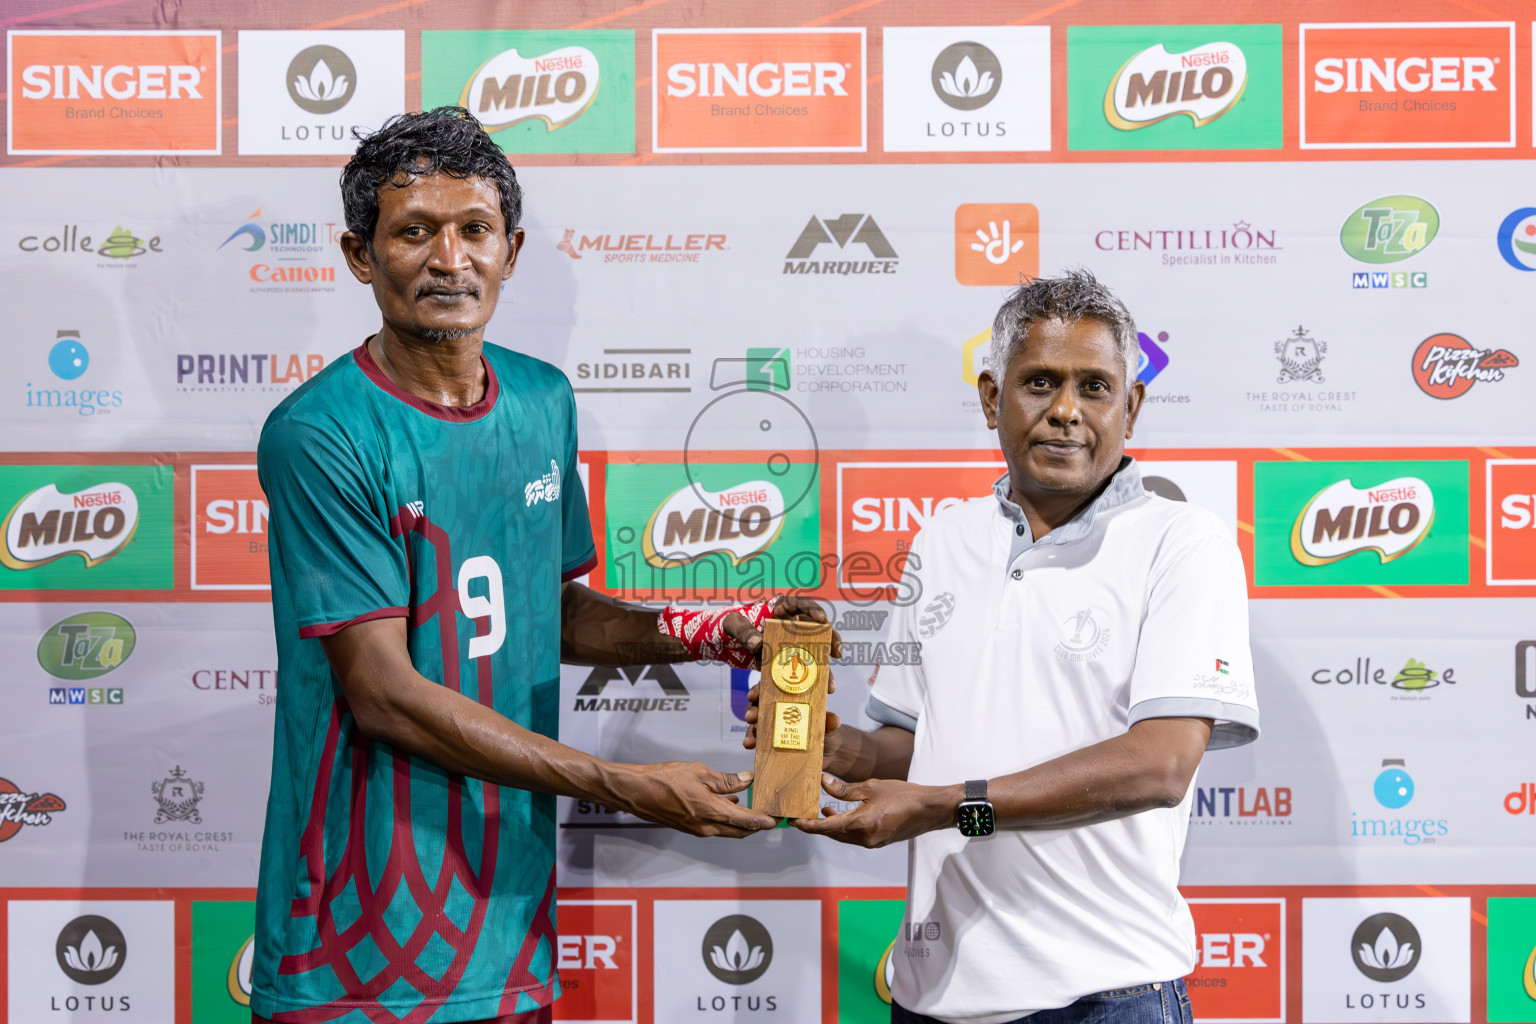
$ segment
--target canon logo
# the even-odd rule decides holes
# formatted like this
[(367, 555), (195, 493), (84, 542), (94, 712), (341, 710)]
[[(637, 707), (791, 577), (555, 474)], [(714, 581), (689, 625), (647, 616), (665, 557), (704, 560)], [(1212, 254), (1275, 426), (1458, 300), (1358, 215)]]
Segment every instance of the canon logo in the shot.
[(1234, 968), (1267, 966), (1262, 957), (1265, 950), (1264, 936), (1257, 933), (1201, 933), (1200, 938), (1200, 967), (1229, 967)]
[(847, 69), (839, 62), (765, 62), (749, 65), (746, 61), (732, 64), (710, 62), (672, 64), (667, 71), (667, 95), (673, 97), (747, 97), (849, 95), (843, 85)]
[(1447, 92), (1498, 91), (1493, 79), (1497, 58), (1483, 57), (1410, 57), (1401, 59), (1390, 57), (1379, 60), (1370, 58), (1324, 58), (1314, 65), (1314, 91), (1324, 93), (1389, 92)]
[(106, 97), (119, 100), (182, 99), (200, 99), (201, 71), (196, 66), (155, 64), (142, 65), (84, 66), (82, 65), (28, 65), (22, 73), (24, 99), (102, 99)]

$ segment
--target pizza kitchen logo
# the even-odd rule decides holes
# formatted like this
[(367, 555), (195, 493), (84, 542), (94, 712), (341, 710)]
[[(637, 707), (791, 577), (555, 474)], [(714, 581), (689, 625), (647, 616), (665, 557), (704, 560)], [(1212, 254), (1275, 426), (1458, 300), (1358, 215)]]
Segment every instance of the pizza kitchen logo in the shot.
[(14, 783), (0, 776), (0, 842), (8, 841), (25, 827), (44, 827), (52, 823), (53, 815), (66, 810), (66, 805), (63, 799), (52, 793), (23, 792)]
[(1162, 43), (1146, 48), (1129, 59), (1113, 76), (1104, 97), (1104, 115), (1111, 125), (1122, 130), (1140, 129), (1183, 114), (1198, 128), (1229, 112), (1241, 97), (1247, 83), (1247, 62), (1242, 50), (1233, 43), (1217, 41), (1180, 53), (1170, 53)]
[(1416, 385), (1426, 394), (1438, 399), (1454, 399), (1466, 394), (1477, 382), (1491, 383), (1503, 381), (1507, 370), (1519, 366), (1519, 359), (1506, 349), (1477, 348), (1459, 335), (1444, 333), (1431, 336), (1420, 343), (1413, 356), (1412, 370)]
[(0, 527), (5, 546), (0, 551), (0, 563), (15, 570), (33, 569), (71, 554), (80, 555), (87, 567), (94, 567), (121, 551), (131, 541), (139, 522), (139, 502), (134, 490), (123, 483), (101, 483), (74, 493), (61, 493), (55, 484), (48, 484), (27, 494), (10, 510)]

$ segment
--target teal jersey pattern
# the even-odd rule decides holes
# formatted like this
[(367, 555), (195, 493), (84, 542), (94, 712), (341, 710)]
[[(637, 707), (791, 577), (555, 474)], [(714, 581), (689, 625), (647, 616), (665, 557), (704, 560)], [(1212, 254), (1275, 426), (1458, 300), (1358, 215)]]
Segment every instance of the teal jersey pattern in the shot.
[(301, 386), (274, 411), (263, 428), (258, 451), (259, 477), (270, 508), (270, 561), (280, 683), (270, 792), (261, 854), (251, 1009), (283, 1024), (443, 1024), (522, 1012), (549, 1004), (560, 993), (555, 973), (554, 797), (469, 780), (360, 734), (319, 640), (359, 621), (404, 617), (411, 661), (420, 674), (544, 736), (557, 735), (561, 582), (590, 570), (596, 555), (577, 459), (576, 411), (570, 384), (558, 368), (506, 349), (484, 345), (487, 393), (473, 408), (442, 407), (402, 392), (380, 371), (364, 344)]

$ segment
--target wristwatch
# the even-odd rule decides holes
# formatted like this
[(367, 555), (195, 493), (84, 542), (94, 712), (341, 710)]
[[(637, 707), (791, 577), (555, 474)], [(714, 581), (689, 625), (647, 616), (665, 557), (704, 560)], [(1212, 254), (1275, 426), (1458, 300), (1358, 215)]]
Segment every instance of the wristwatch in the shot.
[(963, 836), (976, 837), (991, 835), (994, 831), (995, 819), (993, 806), (987, 798), (987, 779), (965, 781), (964, 786), (964, 797), (956, 811), (956, 826)]

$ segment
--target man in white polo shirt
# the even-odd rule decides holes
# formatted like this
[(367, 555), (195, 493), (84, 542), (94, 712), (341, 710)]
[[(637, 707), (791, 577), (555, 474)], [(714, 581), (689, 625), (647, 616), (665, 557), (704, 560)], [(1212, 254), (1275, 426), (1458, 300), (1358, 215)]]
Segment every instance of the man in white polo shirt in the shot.
[(914, 540), (905, 582), (922, 596), (893, 612), (891, 640), (921, 642), (921, 664), (882, 667), (873, 685), (868, 714), (885, 725), (870, 733), (843, 726), (828, 733), (826, 790), (856, 808), (793, 824), (805, 831), (869, 847), (910, 839), (907, 913), (894, 953), (893, 1024), (1003, 1024), (1029, 1015), (1031, 1023), (1190, 1021), (1183, 976), (1196, 965), (1194, 923), (1177, 887), (1192, 781), (1204, 750), (1249, 743), (1258, 733), (1241, 554), (1220, 520), (1205, 509), (1148, 494), (1124, 449), (1143, 399), (1136, 328), (1125, 306), (1085, 271), (1023, 285), (1003, 305), (994, 324), (990, 367), (978, 384), (982, 405), (1010, 469), (988, 497), (938, 513)]

